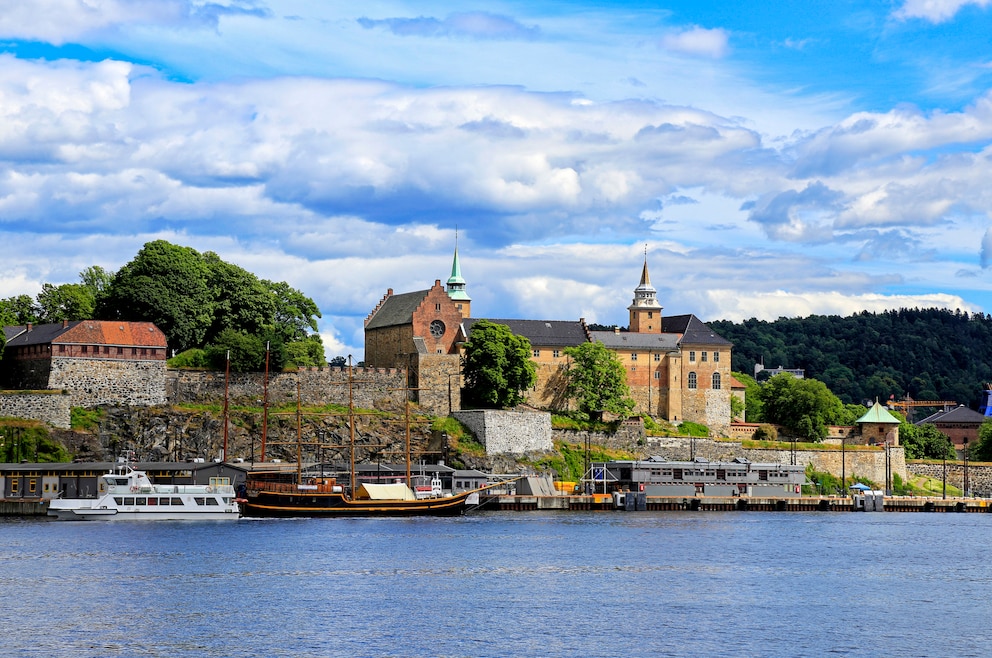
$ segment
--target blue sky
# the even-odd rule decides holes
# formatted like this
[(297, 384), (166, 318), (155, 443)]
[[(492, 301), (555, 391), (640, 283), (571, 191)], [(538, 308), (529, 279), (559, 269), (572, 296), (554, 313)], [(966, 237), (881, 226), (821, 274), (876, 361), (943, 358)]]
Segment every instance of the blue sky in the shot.
[(992, 0), (896, 0), (885, 2), (390, 2), (123, 0), (0, 0), (0, 297), (37, 293), (43, 283), (73, 283), (90, 264), (116, 271), (149, 240), (162, 239), (213, 252), (266, 278), (287, 281), (318, 301), (327, 353), (363, 355), (363, 320), (388, 288), (405, 293), (447, 278), (456, 237), (475, 316), (624, 323), (645, 253), (666, 314), (694, 313), (704, 320), (839, 314), (918, 306), (992, 312), (992, 192), (988, 183), (992, 149)]

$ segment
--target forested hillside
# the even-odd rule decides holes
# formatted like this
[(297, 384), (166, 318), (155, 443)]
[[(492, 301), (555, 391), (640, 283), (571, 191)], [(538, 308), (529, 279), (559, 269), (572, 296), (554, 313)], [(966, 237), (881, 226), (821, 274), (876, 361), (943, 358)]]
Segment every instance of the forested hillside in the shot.
[(915, 399), (953, 400), (976, 408), (981, 401), (983, 383), (992, 382), (992, 316), (936, 309), (904, 309), (881, 313), (864, 312), (850, 317), (814, 316), (770, 322), (752, 319), (741, 323), (710, 321), (707, 325), (734, 343), (732, 364), (735, 371), (753, 374), (755, 363), (763, 361), (766, 368), (804, 368), (808, 376), (822, 381), (845, 402), (860, 402), (908, 395)]

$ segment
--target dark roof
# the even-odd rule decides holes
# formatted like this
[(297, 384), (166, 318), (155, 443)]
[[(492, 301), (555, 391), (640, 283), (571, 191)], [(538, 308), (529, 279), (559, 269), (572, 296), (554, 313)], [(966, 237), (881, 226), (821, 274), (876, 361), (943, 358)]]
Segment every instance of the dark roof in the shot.
[(689, 314), (676, 316), (664, 317), (662, 323), (662, 332), (667, 333), (675, 333), (682, 334), (681, 344), (732, 345), (732, 343), (718, 334), (694, 315)]
[(603, 331), (593, 331), (589, 333), (593, 340), (600, 342), (608, 348), (613, 349), (640, 349), (664, 351), (670, 351), (678, 349), (679, 336), (673, 333), (651, 334), (646, 333)]
[(987, 418), (984, 415), (965, 406), (962, 405), (946, 411), (939, 411), (916, 423), (916, 425), (946, 423), (982, 424)]
[(391, 295), (385, 300), (369, 321), (365, 328), (372, 329), (407, 324), (411, 323), (414, 312), (430, 291), (429, 289), (420, 291)]
[(30, 331), (23, 331), (8, 341), (7, 345), (12, 347), (63, 343), (111, 345), (125, 345), (166, 347), (165, 335), (151, 322), (132, 322), (85, 320), (65, 323), (42, 324), (33, 326)]
[(579, 321), (529, 320), (479, 318), (467, 318), (463, 323), (467, 336), (470, 340), (472, 327), (480, 320), (485, 319), (494, 323), (508, 326), (513, 334), (526, 337), (534, 347), (566, 347), (575, 346), (589, 341), (584, 323)]
[(4, 338), (7, 343), (13, 338), (18, 335), (22, 332), (26, 330), (26, 326), (22, 325), (18, 325), (16, 326), (7, 326), (3, 327), (4, 333)]

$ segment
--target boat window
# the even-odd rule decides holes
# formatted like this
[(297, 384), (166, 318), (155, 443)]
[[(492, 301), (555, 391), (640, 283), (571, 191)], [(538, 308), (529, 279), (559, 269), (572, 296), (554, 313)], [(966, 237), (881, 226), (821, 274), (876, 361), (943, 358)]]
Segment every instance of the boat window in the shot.
[(205, 503), (205, 498), (203, 497), (194, 497), (193, 500), (195, 505), (204, 505)]
[(216, 498), (214, 497), (210, 497), (205, 499), (207, 500), (205, 501), (208, 506), (218, 506), (219, 504)]
[(130, 506), (134, 505), (135, 498), (131, 497), (125, 497), (124, 499), (124, 503), (122, 503), (126, 506)]
[(124, 504), (123, 501), (123, 497), (115, 497), (114, 500), (117, 506), (118, 505), (119, 506)]
[(156, 506), (158, 503), (158, 499), (156, 498), (149, 498), (147, 504), (150, 506)]
[(171, 504), (175, 506), (177, 505), (180, 506), (184, 505), (182, 499), (177, 497), (173, 497), (171, 500)]
[(164, 498), (159, 499), (159, 505), (163, 505), (167, 506), (171, 504), (171, 499), (167, 497), (162, 497)]
[(146, 503), (146, 498), (142, 497), (135, 499), (135, 504), (138, 505), (145, 505)]
[(114, 483), (119, 486), (126, 486), (128, 483), (128, 479), (126, 478), (115, 478)]

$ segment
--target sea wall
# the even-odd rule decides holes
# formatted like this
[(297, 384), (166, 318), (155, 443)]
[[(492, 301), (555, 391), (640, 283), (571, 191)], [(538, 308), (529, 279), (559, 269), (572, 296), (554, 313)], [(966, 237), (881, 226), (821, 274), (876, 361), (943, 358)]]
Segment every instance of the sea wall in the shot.
[(453, 416), (471, 430), (486, 449), (487, 454), (522, 454), (535, 451), (547, 451), (552, 449), (552, 431), (550, 414), (543, 412), (525, 412), (494, 410), (456, 411)]
[(165, 400), (166, 365), (164, 361), (158, 360), (133, 361), (129, 360), (70, 358), (52, 357), (48, 388), (66, 390), (71, 398), (71, 406), (86, 407), (116, 404), (146, 406), (163, 404)]
[(70, 396), (60, 391), (39, 391), (35, 392), (13, 391), (0, 391), (0, 416), (20, 418), (35, 420), (47, 423), (56, 428), (65, 429), (70, 428), (70, 414), (71, 402)]

